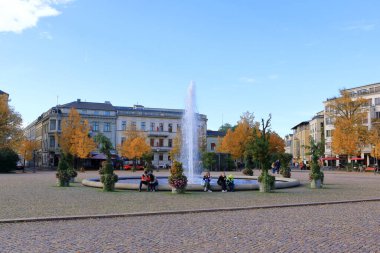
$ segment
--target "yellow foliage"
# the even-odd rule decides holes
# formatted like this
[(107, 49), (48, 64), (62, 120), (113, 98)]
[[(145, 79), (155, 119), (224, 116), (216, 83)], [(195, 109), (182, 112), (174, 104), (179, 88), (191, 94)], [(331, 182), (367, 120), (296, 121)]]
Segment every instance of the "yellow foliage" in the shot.
[(270, 135), (269, 144), (269, 152), (272, 153), (284, 153), (285, 151), (285, 142), (276, 132), (272, 132)]
[(242, 158), (244, 154), (246, 144), (252, 137), (253, 139), (253, 131), (248, 121), (244, 120), (241, 120), (238, 124), (235, 130), (228, 129), (226, 135), (223, 139), (218, 145), (216, 150), (218, 151), (216, 152), (230, 153), (234, 159)]
[(26, 139), (22, 141), (18, 149), (18, 152), (22, 155), (25, 160), (29, 161), (33, 159), (33, 152), (37, 150), (41, 147), (41, 143), (40, 141), (32, 140), (26, 140)]
[(129, 159), (136, 159), (140, 158), (145, 154), (150, 152), (151, 150), (150, 146), (146, 143), (146, 137), (144, 133), (135, 129), (136, 128), (130, 127), (125, 131), (124, 135), (126, 139), (118, 148), (118, 150), (121, 156), (126, 157)]
[(4, 148), (6, 147), (10, 148), (15, 149), (19, 146), (23, 138), (23, 132), (21, 127), (22, 121), (21, 116), (11, 108), (10, 108), (8, 104), (8, 100), (7, 96), (3, 94), (4, 95), (0, 95), (0, 148)]
[(368, 100), (360, 97), (353, 100), (348, 92), (343, 91), (341, 94), (342, 96), (329, 102), (328, 105), (329, 109), (328, 116), (336, 120), (334, 124), (335, 129), (332, 135), (332, 149), (334, 153), (338, 154), (355, 155), (359, 154), (361, 150), (369, 141), (369, 135), (368, 128), (362, 123), (366, 120), (368, 112)]
[(169, 154), (174, 160), (179, 159), (180, 153), (181, 153), (182, 141), (182, 136), (181, 131), (177, 131), (176, 135), (173, 141), (173, 146), (169, 153)]
[(62, 125), (62, 131), (58, 138), (61, 149), (64, 153), (71, 154), (74, 156), (81, 158), (86, 158), (90, 152), (96, 149), (96, 145), (92, 138), (89, 135), (90, 127), (86, 119), (83, 123), (79, 114), (75, 108), (71, 108), (68, 118), (63, 120)]

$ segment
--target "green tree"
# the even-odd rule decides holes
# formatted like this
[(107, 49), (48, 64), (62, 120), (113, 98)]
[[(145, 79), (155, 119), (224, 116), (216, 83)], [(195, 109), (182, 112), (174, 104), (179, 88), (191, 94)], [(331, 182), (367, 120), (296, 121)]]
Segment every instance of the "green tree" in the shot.
[(217, 158), (216, 154), (212, 152), (204, 152), (202, 155), (202, 159), (203, 167), (208, 169), (211, 170), (212, 170), (214, 166), (215, 166), (217, 162), (216, 158)]
[(0, 148), (0, 173), (7, 173), (11, 171), (16, 169), (17, 163), (17, 162), (19, 159), (19, 158), (17, 154), (13, 149), (7, 147), (5, 148)]

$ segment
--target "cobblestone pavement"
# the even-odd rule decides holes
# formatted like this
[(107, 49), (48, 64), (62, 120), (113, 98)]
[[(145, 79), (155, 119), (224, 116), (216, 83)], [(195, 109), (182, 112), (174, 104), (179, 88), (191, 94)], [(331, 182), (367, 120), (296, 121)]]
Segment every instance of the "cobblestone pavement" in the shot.
[[(73, 184), (73, 187), (64, 188), (56, 187), (55, 171), (37, 171), (37, 173), (0, 174), (0, 219), (59, 216), (140, 212), (198, 209), (254, 206), (316, 202), (380, 198), (380, 176), (372, 173), (325, 172), (325, 189), (315, 190), (309, 189), (308, 172), (292, 172), (292, 176), (301, 180), (302, 186), (294, 188), (276, 190), (274, 194), (263, 194), (256, 191), (227, 193), (215, 192), (210, 193), (198, 192), (192, 192), (182, 195), (174, 195), (168, 192), (157, 192), (153, 193), (133, 191), (118, 191), (111, 193), (104, 193), (100, 189), (85, 187), (78, 183)], [(86, 178), (99, 176), (96, 171), (79, 173), (77, 181)], [(120, 176), (131, 174), (131, 172), (117, 171)], [(167, 172), (160, 172), (159, 174), (167, 174)], [(140, 175), (141, 171), (133, 174)], [(241, 175), (240, 171), (236, 173), (237, 175)], [(258, 171), (254, 171), (257, 176)]]
[(11, 224), (0, 224), (0, 252), (151, 252), (324, 252), (380, 252), (380, 202), (359, 203), (328, 205), (308, 207), (277, 208), (262, 210), (236, 211), (208, 213), (201, 213), (121, 218), (23, 223)]

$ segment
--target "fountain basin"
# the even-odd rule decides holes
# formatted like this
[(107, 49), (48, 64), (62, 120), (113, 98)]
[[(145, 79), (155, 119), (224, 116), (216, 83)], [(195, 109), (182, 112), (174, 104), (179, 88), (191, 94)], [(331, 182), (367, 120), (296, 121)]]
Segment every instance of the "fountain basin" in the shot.
[[(234, 178), (235, 187), (235, 191), (252, 190), (259, 190), (259, 184), (257, 180), (257, 176), (240, 176)], [(129, 176), (127, 177), (119, 177), (119, 181), (115, 185), (115, 189), (134, 190), (139, 190), (140, 176)], [(301, 185), (298, 179), (290, 178), (276, 177), (275, 186), (276, 189), (295, 187)], [(168, 177), (162, 176), (157, 176), (157, 178), (159, 183), (157, 187), (158, 191), (171, 191), (170, 185), (168, 185), (167, 180)], [(99, 178), (91, 178), (82, 180), (82, 184), (86, 186), (93, 187), (102, 188), (103, 184), (100, 182)], [(189, 191), (203, 191), (204, 187), (201, 183), (201, 179), (199, 177), (199, 183), (188, 183), (186, 190)], [(212, 177), (211, 186), (212, 191), (221, 191), (221, 186), (217, 185), (217, 178)], [(142, 189), (146, 189), (146, 185), (143, 185)]]

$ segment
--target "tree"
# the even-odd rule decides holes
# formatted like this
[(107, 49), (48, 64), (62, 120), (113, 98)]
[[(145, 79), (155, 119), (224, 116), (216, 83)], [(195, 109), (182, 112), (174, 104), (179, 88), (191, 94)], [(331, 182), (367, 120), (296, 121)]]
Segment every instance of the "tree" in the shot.
[(230, 128), (232, 131), (234, 128), (231, 124), (227, 123), (223, 124), (223, 125), (219, 127), (218, 131), (222, 132), (227, 133), (227, 132)]
[(217, 162), (216, 158), (217, 158), (216, 154), (212, 152), (203, 152), (202, 155), (202, 160), (203, 166), (204, 168), (208, 168), (210, 171), (214, 167)]
[(13, 149), (6, 147), (4, 148), (0, 148), (0, 173), (7, 173), (17, 168), (17, 162), (19, 159), (19, 158), (17, 154)]
[(62, 130), (59, 136), (58, 135), (58, 140), (61, 150), (64, 154), (71, 155), (75, 158), (87, 158), (91, 151), (96, 150), (96, 145), (93, 139), (89, 135), (90, 127), (87, 120), (82, 121), (79, 114), (75, 108), (71, 108), (67, 119), (64, 119), (62, 123)]
[(248, 143), (251, 138), (252, 140), (252, 129), (249, 124), (248, 121), (243, 120), (238, 123), (238, 124), (235, 130), (231, 130), (231, 129), (228, 130), (226, 135), (221, 142), (220, 141), (217, 147), (217, 152), (228, 153), (230, 153), (234, 159), (241, 159), (243, 158), (246, 147), (247, 141)]
[(126, 138), (126, 139), (118, 148), (118, 150), (121, 155), (121, 156), (125, 157), (134, 161), (134, 167), (136, 164), (136, 160), (143, 157), (146, 154), (150, 154), (151, 150), (150, 146), (146, 143), (146, 137), (144, 133), (135, 129), (134, 127), (128, 127), (124, 134)]
[(169, 152), (170, 155), (173, 160), (179, 160), (180, 158), (182, 143), (182, 136), (181, 131), (177, 131), (175, 138), (173, 140), (173, 146), (171, 150)]
[(281, 154), (285, 152), (285, 143), (284, 139), (281, 138), (276, 132), (272, 131), (270, 135), (269, 142), (269, 149), (270, 153), (272, 153)]
[(323, 183), (324, 178), (324, 174), (320, 170), (320, 163), (319, 158), (323, 155), (324, 151), (324, 146), (322, 142), (316, 143), (311, 137), (310, 142), (310, 146), (308, 147), (310, 151), (308, 154), (311, 155), (311, 171), (309, 175), (311, 182), (311, 188), (321, 188), (321, 184), (319, 182)]
[(115, 184), (118, 180), (118, 176), (114, 173), (113, 167), (111, 159), (111, 151), (113, 148), (112, 142), (107, 137), (102, 134), (99, 134), (94, 137), (95, 142), (100, 146), (99, 148), (100, 152), (104, 153), (107, 157), (107, 159), (100, 170), (99, 169), (100, 176), (101, 174), (100, 180), (103, 184), (103, 191), (114, 191), (115, 185)]
[(18, 146), (23, 138), (23, 133), (21, 125), (22, 125), (22, 121), (21, 117), (19, 113), (15, 112), (13, 108), (9, 107), (8, 100), (7, 96), (3, 94), (4, 95), (0, 95), (0, 148), (10, 148), (15, 150)]
[(327, 115), (335, 121), (334, 125), (335, 129), (332, 134), (332, 151), (337, 154), (356, 155), (360, 152), (369, 141), (368, 136), (369, 138), (368, 128), (362, 123), (366, 120), (368, 112), (368, 100), (360, 97), (353, 99), (347, 91), (341, 91), (341, 97), (334, 99), (327, 104), (328, 110)]
[(22, 156), (24, 160), (24, 168), (25, 166), (25, 161), (29, 161), (33, 159), (34, 152), (40, 147), (41, 143), (38, 141), (34, 140), (30, 140), (24, 139), (21, 143), (18, 149), (18, 151)]
[(270, 146), (269, 142), (270, 138), (270, 130), (271, 114), (269, 117), (265, 122), (263, 118), (261, 121), (261, 130), (254, 127), (253, 133), (254, 137), (249, 141), (247, 145), (247, 149), (251, 152), (254, 158), (258, 161), (260, 169), (261, 169), (261, 173), (258, 179), (260, 183), (260, 192), (269, 192), (274, 186), (275, 178), (267, 173), (270, 167)]

